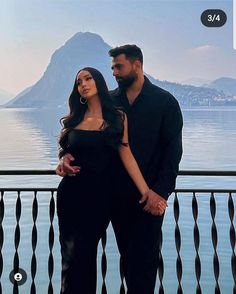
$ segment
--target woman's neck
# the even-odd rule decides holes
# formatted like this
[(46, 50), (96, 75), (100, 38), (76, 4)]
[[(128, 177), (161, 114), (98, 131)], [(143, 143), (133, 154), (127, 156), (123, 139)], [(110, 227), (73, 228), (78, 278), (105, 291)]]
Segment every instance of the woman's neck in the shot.
[(86, 114), (87, 116), (92, 117), (102, 117), (102, 109), (101, 104), (99, 98), (98, 99), (94, 98), (96, 99), (92, 99), (87, 102), (88, 110), (87, 108)]

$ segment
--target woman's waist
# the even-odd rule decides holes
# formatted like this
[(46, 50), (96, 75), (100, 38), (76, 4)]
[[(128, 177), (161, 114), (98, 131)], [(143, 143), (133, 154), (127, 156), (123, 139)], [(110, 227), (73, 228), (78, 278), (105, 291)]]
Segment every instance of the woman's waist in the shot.
[(78, 166), (80, 167), (80, 171), (78, 174), (82, 173), (83, 174), (89, 174), (87, 173), (94, 174), (101, 174), (101, 173), (105, 174), (109, 174), (111, 170), (110, 169), (111, 167), (109, 162), (98, 162), (100, 161), (94, 162), (85, 161), (77, 160), (73, 160), (75, 161), (71, 162), (71, 166)]
[(111, 166), (111, 158), (107, 157), (103, 157), (98, 155), (92, 155), (87, 157), (73, 156), (75, 159), (69, 164), (72, 166), (79, 166), (81, 169), (82, 170), (86, 171), (97, 172), (99, 173), (103, 171), (105, 172), (105, 170), (110, 168)]

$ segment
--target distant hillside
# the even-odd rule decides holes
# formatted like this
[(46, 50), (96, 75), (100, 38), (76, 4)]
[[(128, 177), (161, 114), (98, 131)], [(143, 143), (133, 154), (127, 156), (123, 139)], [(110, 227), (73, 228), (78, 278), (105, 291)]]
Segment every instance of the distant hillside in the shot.
[[(52, 56), (49, 64), (43, 75), (36, 84), (22, 92), (7, 104), (6, 107), (34, 107), (38, 108), (47, 107), (59, 107), (67, 105), (68, 98), (72, 88), (77, 71), (86, 66), (91, 66), (99, 69), (103, 74), (107, 82), (110, 89), (116, 88), (117, 84), (111, 72), (111, 60), (107, 53), (111, 47), (98, 35), (90, 32), (84, 33), (79, 32), (67, 41), (64, 45), (54, 52)], [(236, 101), (232, 94), (214, 89), (210, 89), (202, 87), (196, 87), (188, 85), (183, 85), (166, 81), (160, 81), (150, 76), (149, 77), (154, 83), (171, 92), (183, 106), (218, 105), (236, 104)]]
[(166, 81), (162, 81), (156, 80), (149, 76), (148, 76), (152, 82), (160, 87), (165, 89), (174, 95), (182, 106), (186, 107), (201, 106), (211, 106), (236, 105), (236, 98), (230, 94), (226, 94), (222, 91), (217, 90), (203, 87), (197, 87), (189, 85), (184, 85), (170, 82)]
[(210, 88), (214, 88), (218, 90), (224, 91), (227, 94), (235, 95), (236, 97), (236, 79), (224, 77), (222, 77), (207, 84), (206, 86)]
[(206, 79), (200, 78), (192, 78), (185, 80), (179, 83), (186, 85), (190, 85), (198, 87), (200, 87), (204, 85), (208, 84), (212, 81)]
[(14, 96), (14, 95), (4, 90), (0, 89), (0, 106), (6, 103), (11, 100)]

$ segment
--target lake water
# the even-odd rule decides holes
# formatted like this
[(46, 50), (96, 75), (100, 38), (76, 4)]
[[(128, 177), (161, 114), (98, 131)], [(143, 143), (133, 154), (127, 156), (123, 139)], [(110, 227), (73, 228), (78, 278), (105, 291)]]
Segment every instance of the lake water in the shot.
[[(62, 109), (0, 109), (0, 138), (1, 142), (0, 163), (0, 169), (54, 169), (57, 163), (57, 136), (60, 129), (59, 118), (65, 114)], [(187, 169), (204, 170), (236, 170), (236, 108), (221, 108), (219, 109), (195, 109), (183, 110), (184, 120), (184, 153), (180, 168), (183, 170)], [(183, 268), (182, 283), (183, 292), (188, 294), (195, 293), (196, 283), (194, 268), (195, 253), (193, 241), (193, 235), (194, 221), (192, 215), (191, 194), (179, 196), (180, 206), (180, 215), (179, 224), (181, 232), (181, 254)], [(210, 195), (197, 195), (199, 208), (198, 221), (200, 233), (200, 244), (199, 253), (201, 260), (202, 270), (200, 283), (204, 294), (214, 293), (215, 282), (213, 271), (213, 257), (214, 251), (212, 246), (211, 237)], [(220, 274), (219, 281), (221, 292), (226, 294), (233, 293), (233, 279), (231, 269), (231, 260), (232, 250), (230, 245), (229, 236), (230, 221), (228, 216), (227, 195), (216, 195), (217, 210), (216, 219), (218, 234), (218, 255), (220, 263)], [(42, 192), (37, 195), (39, 206), (37, 221), (38, 237), (36, 252), (37, 260), (37, 271), (35, 282), (40, 294), (47, 294), (48, 280), (48, 272), (47, 265), (49, 253), (48, 239), (49, 225), (48, 205), (51, 197), (50, 193)], [(5, 210), (3, 223), (4, 231), (4, 241), (2, 251), (4, 263), (1, 281), (4, 294), (12, 293), (12, 286), (8, 277), (12, 269), (15, 250), (14, 243), (14, 235), (16, 223), (15, 213), (16, 193), (9, 192), (4, 195)], [(163, 227), (164, 237), (162, 254), (165, 262), (164, 283), (165, 293), (169, 294), (176, 293), (178, 282), (176, 276), (176, 253), (174, 237), (175, 233), (175, 223), (173, 215), (173, 194), (169, 200), (169, 206), (167, 210)], [(32, 252), (31, 241), (32, 223), (32, 209), (33, 193), (27, 192), (21, 194), (22, 208), (20, 222), (21, 238), (18, 253), (20, 257), (20, 267), (26, 271), (28, 276), (27, 282), (20, 287), (20, 293), (30, 293), (31, 275), (30, 269)], [(108, 270), (106, 280), (108, 294), (117, 294), (120, 285), (119, 272), (119, 257), (112, 230), (109, 226), (108, 233), (108, 242), (106, 250), (108, 262)], [(0, 187), (56, 187), (61, 179), (56, 176), (0, 176)], [(226, 188), (236, 188), (235, 178), (195, 177), (178, 177), (177, 188), (189, 187)], [(56, 215), (53, 222), (55, 232), (54, 249), (54, 265), (53, 284), (55, 293), (59, 293), (60, 271), (60, 250), (59, 246), (57, 220)], [(100, 261), (101, 257), (101, 245), (99, 245), (98, 278), (98, 293), (100, 293), (101, 281)], [(158, 281), (156, 292), (158, 294)]]

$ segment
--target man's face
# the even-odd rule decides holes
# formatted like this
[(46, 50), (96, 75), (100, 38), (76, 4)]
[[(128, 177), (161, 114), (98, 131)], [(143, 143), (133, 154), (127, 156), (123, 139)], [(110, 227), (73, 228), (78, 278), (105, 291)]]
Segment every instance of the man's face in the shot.
[(113, 76), (115, 77), (119, 87), (126, 88), (127, 88), (132, 85), (133, 82), (137, 79), (137, 75), (135, 71), (135, 65), (130, 60), (126, 58), (125, 54), (121, 54), (116, 57), (112, 59), (112, 66), (111, 68), (113, 72)]

